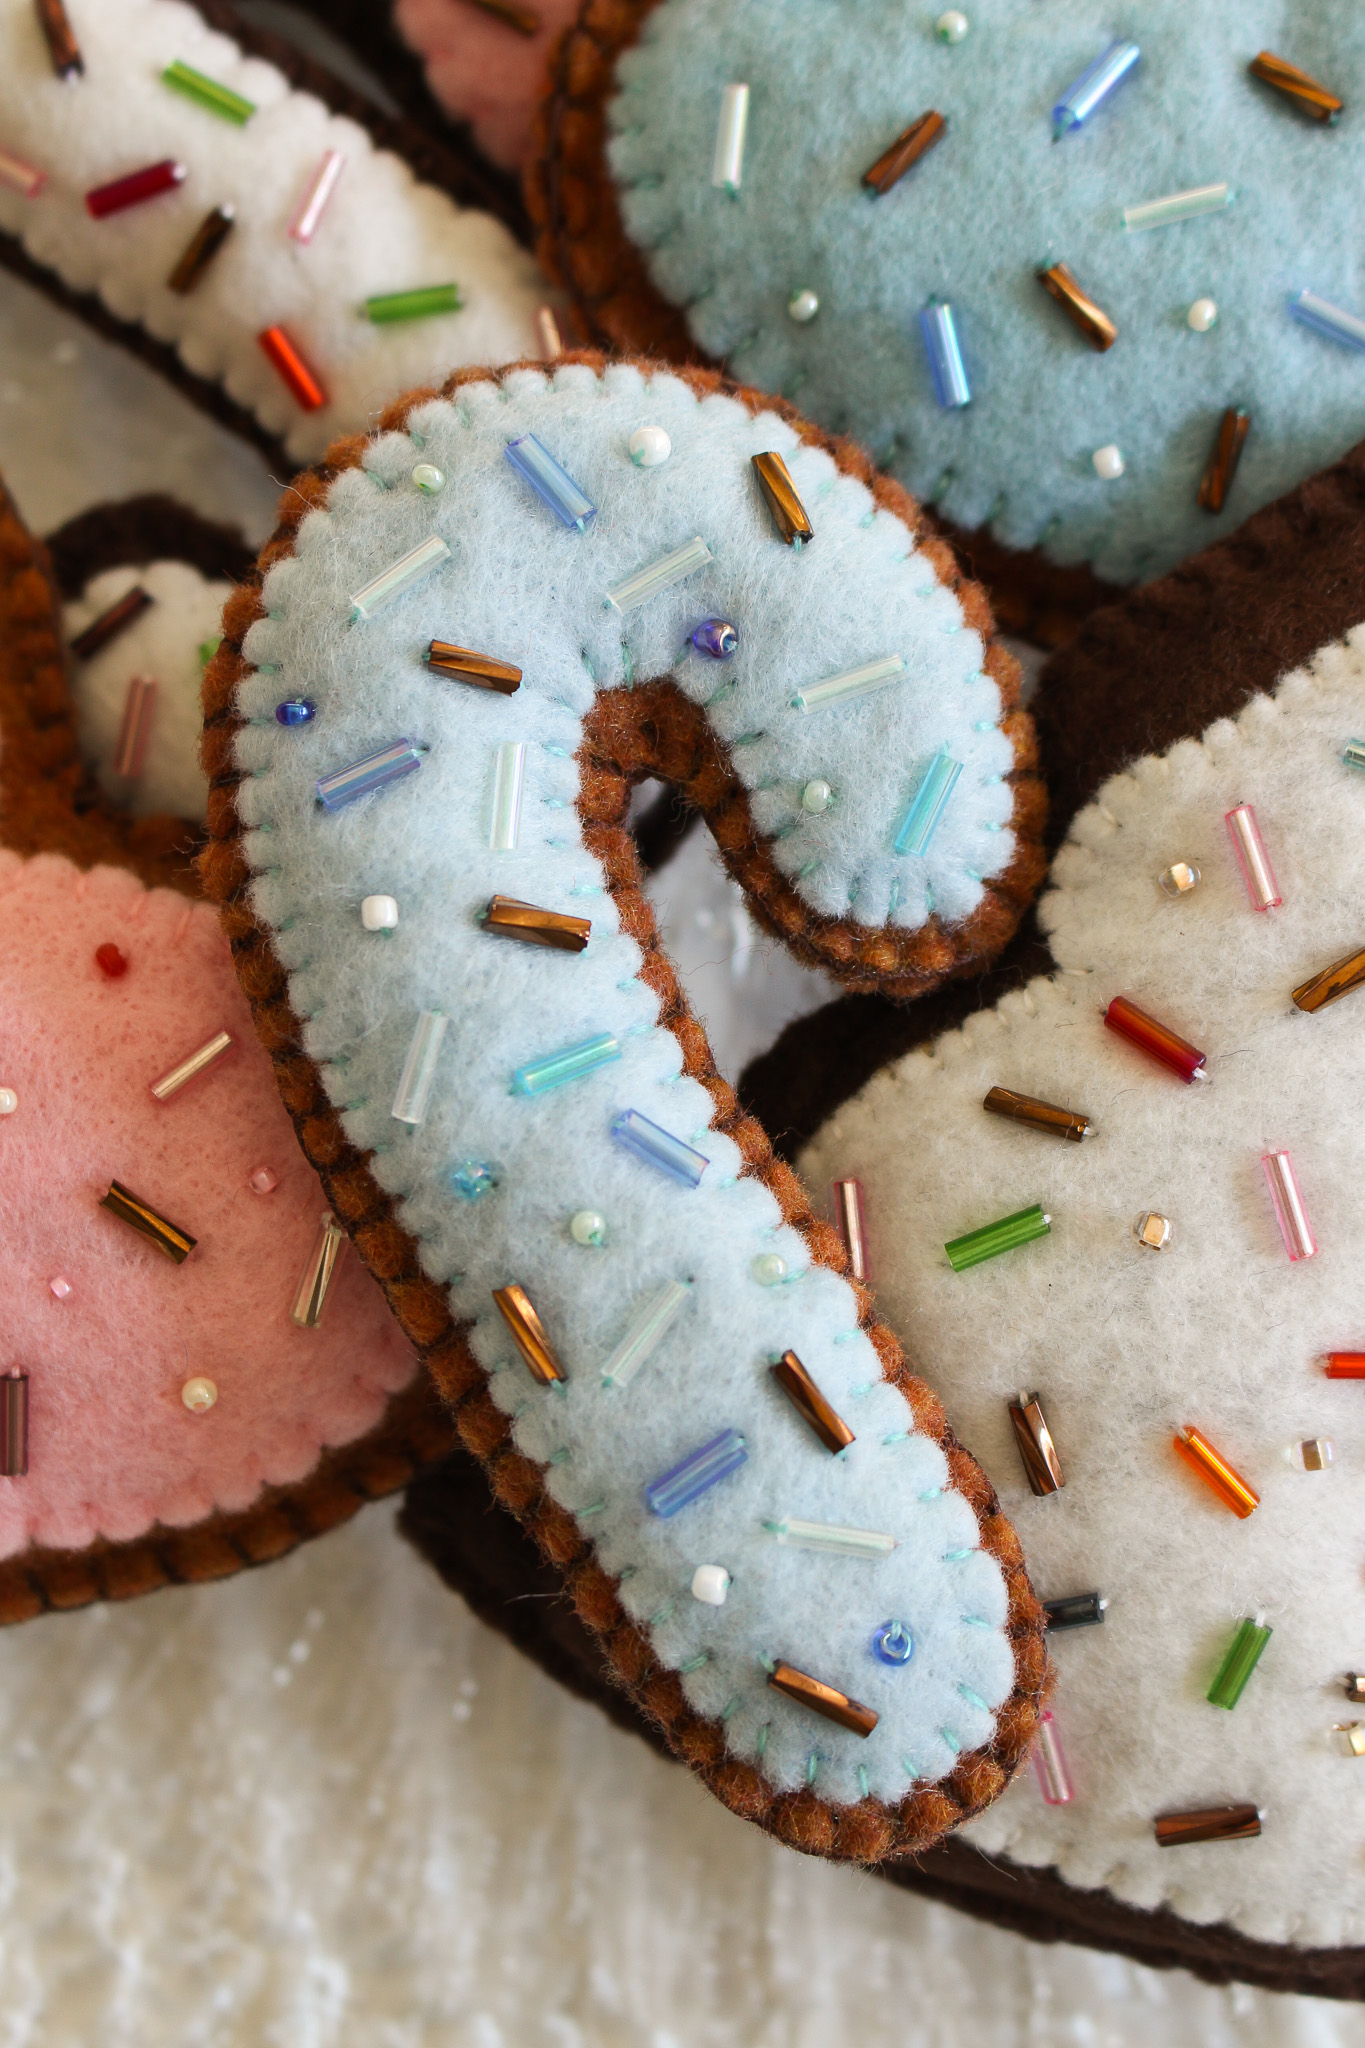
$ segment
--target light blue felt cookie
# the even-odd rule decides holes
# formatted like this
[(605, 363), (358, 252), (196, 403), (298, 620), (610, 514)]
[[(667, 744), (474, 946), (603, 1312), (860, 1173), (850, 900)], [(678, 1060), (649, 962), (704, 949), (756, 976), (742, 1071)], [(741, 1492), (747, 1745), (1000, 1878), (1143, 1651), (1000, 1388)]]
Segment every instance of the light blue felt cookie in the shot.
[[(772, 861), (814, 927), (825, 910), (912, 931), (933, 898), (950, 930), (1015, 858), (1013, 747), (983, 644), (907, 526), (788, 420), (664, 372), (573, 364), (460, 383), (448, 398), (422, 400), (329, 483), (263, 581), (263, 613), (210, 674), (234, 683), (237, 822), (257, 927), (283, 968), (307, 1056), (363, 1170), (461, 1324), (515, 1442), (616, 1583), (626, 1613), (729, 1757), (753, 1764), (770, 1794), (807, 1789), (839, 1809), (871, 1799), (892, 1812), (883, 1846), (925, 1837), (957, 1809), (923, 1795), (945, 1780), (964, 1811), (998, 1788), (1024, 1748), (1042, 1665), (1027, 1589), (976, 1469), (931, 1422), (937, 1406), (883, 1376), (868, 1297), (816, 1256), (699, 1075), (715, 1073), (661, 1018), (660, 968), (620, 875), (581, 813), (604, 739), (603, 692), (628, 724), (632, 689), (670, 674), (684, 706), (701, 706), (759, 826), (747, 858)], [(591, 922), (584, 951), (517, 942), (486, 921), (494, 895)], [(962, 763), (925, 857), (891, 851), (926, 770), (939, 756)], [(754, 475), (753, 456), (780, 452), (815, 529), (806, 547), (784, 545)], [(439, 640), (522, 671), (512, 695), (440, 674), (422, 658)], [(773, 1376), (792, 1353), (853, 1437), (842, 1449), (808, 1421)], [(624, 580), (700, 537), (709, 560), (634, 605)], [(874, 690), (802, 709), (811, 685), (890, 656), (904, 667)], [(785, 1663), (858, 1706), (861, 1728), (773, 1685)], [(733, 625), (739, 648), (725, 660), (698, 653), (689, 635), (708, 616)], [(364, 587), (419, 548), (426, 573), (386, 601)], [(558, 463), (564, 524), (516, 464)], [(662, 428), (671, 452), (653, 469), (631, 462), (632, 435)], [(368, 795), (331, 779), (388, 751)], [(800, 803), (814, 778), (838, 799), (817, 812)]]
[[(1187, 0), (1140, 0), (1119, 14), (1093, 0), (975, 0), (959, 42), (935, 35), (936, 10), (891, 0), (661, 0), (616, 66), (609, 159), (626, 228), (665, 299), (684, 309), (694, 340), (738, 377), (788, 396), (823, 425), (856, 435), (895, 476), (955, 523), (1125, 581), (1159, 573), (1339, 456), (1365, 428), (1365, 327), (1354, 344), (1300, 324), (1288, 303), (1304, 289), (1365, 319), (1365, 242), (1358, 219), (1365, 182), (1365, 15), (1349, 0), (1296, 9), (1268, 0), (1227, 7)], [(1054, 140), (1053, 112), (1075, 80), (1115, 41), (1136, 43), (1141, 56), (1085, 121)], [(939, 404), (919, 317), (933, 299), (951, 305), (971, 402)], [(896, 185), (874, 197), (860, 180), (901, 132), (930, 108), (944, 116), (947, 132)], [(1239, 471), (1216, 518), (1195, 501), (1221, 418), (1230, 407), (1251, 418)], [(1116, 343), (1099, 353), (1039, 284), (1038, 271), (1062, 262), (1119, 330)], [(1327, 83), (1346, 111), (1329, 125), (1248, 71), (1266, 48)], [(723, 94), (738, 82), (750, 88), (739, 188), (712, 183)], [(1124, 210), (1177, 192), (1222, 184), (1231, 202), (1173, 225), (1127, 230)], [(1208, 299), (1218, 316), (1203, 332), (1190, 326), (1190, 308)]]

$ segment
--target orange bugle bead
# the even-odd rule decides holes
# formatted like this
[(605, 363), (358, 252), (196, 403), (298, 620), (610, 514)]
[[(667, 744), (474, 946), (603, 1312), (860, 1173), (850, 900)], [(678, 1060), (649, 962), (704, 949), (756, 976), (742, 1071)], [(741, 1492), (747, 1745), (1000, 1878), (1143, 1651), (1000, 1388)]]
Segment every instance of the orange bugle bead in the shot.
[(1259, 1504), (1259, 1496), (1193, 1425), (1184, 1425), (1183, 1434), (1172, 1439), (1177, 1453), (1239, 1518), (1247, 1519)]
[(320, 410), (327, 402), (325, 390), (293, 342), (281, 326), (274, 326), (258, 334), (258, 343), (300, 406), (306, 411)]
[(1347, 1380), (1365, 1379), (1365, 1352), (1334, 1352), (1327, 1353), (1325, 1371), (1327, 1378)]
[(1188, 1082), (1209, 1078), (1203, 1070), (1207, 1055), (1124, 997), (1113, 998), (1104, 1014), (1105, 1025)]

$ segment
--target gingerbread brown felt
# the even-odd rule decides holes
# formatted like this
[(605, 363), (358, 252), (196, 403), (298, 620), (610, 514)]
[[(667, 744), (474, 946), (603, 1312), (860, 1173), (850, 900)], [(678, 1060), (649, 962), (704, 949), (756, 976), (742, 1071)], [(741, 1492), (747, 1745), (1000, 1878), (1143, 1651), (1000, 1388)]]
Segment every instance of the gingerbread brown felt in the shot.
[[(275, 33), (249, 25), (230, 0), (193, 0), (208, 24), (233, 38), (248, 53), (273, 63), (295, 88), (313, 94), (336, 113), (345, 115), (367, 130), (376, 146), (402, 157), (419, 178), (443, 190), (461, 205), (481, 208), (501, 220), (520, 241), (529, 241), (527, 218), (506, 178), (489, 167), (470, 143), (443, 121), (447, 139), (440, 139), (409, 118), (389, 114)], [(0, 264), (102, 335), (140, 358), (210, 416), (258, 448), (279, 475), (288, 475), (294, 465), (282, 442), (216, 384), (187, 370), (173, 345), (156, 340), (137, 323), (118, 319), (95, 293), (77, 291), (27, 254), (18, 238), (0, 232)]]
[[(1073, 645), (1047, 664), (1034, 702), (1042, 770), (1051, 787), (1048, 845), (1060, 844), (1074, 814), (1124, 762), (1228, 715), (1365, 617), (1365, 444), (1166, 577), (1093, 616)], [(958, 1838), (879, 1873), (888, 1879), (1037, 1940), (1065, 1940), (1120, 1953), (1154, 1967), (1183, 1967), (1209, 1982), (1243, 1981), (1263, 1988), (1347, 1999), (1365, 1999), (1365, 1951), (1296, 1948), (1252, 1941), (1223, 1926), (1196, 1927), (1167, 1910), (1145, 1911), (1067, 1884), (1054, 1873), (988, 1858)], [(740, 1077), (739, 1098), (789, 1160), (874, 1072), (1054, 965), (1032, 912), (991, 970), (951, 983), (908, 1009), (875, 995), (846, 996), (792, 1025)], [(477, 1489), (467, 1466), (454, 1481), (438, 1472), (411, 1486), (399, 1526), (451, 1587), (554, 1677), (622, 1722), (629, 1714), (604, 1672), (601, 1652), (565, 1604), (547, 1599), (539, 1558), (518, 1525)], [(636, 1716), (636, 1730), (652, 1740), (652, 1730)]]
[(252, 567), (254, 552), (239, 529), (208, 519), (165, 494), (146, 494), (116, 502), (99, 505), (73, 517), (45, 538), (44, 543), (61, 598), (68, 603), (79, 597), (91, 580), (108, 569), (127, 565), (141, 567), (166, 558), (189, 564), (210, 580), (241, 581)]
[[(1165, 1909), (1149, 1911), (1122, 1905), (1106, 1892), (1070, 1887), (1053, 1872), (985, 1856), (960, 1839), (951, 1838), (913, 1856), (879, 1865), (878, 1877), (1035, 1940), (1066, 1941), (1123, 1954), (1150, 1967), (1183, 1968), (1211, 1983), (1242, 1980), (1259, 1987), (1347, 1999), (1365, 1998), (1365, 1952), (1359, 1949), (1326, 1950), (1257, 1943), (1224, 1926), (1196, 1927)], [(521, 1524), (495, 1501), (478, 1461), (462, 1448), (410, 1485), (398, 1524), (403, 1534), (484, 1622), (500, 1631), (552, 1678), (666, 1755), (657, 1726), (613, 1681), (606, 1655)]]
[[(160, 817), (132, 823), (105, 801), (79, 757), (62, 640), (58, 592), (48, 551), (29, 535), (0, 482), (0, 843), (22, 854), (57, 853), (86, 868), (105, 863), (133, 870), (150, 887), (170, 885), (197, 896), (192, 840), (181, 821)], [(390, 1403), (378, 1427), (345, 1447), (324, 1454), (306, 1480), (266, 1489), (247, 1511), (215, 1514), (188, 1529), (155, 1528), (139, 1539), (70, 1551), (38, 1547), (0, 1562), (0, 1625), (105, 1599), (125, 1598), (166, 1585), (223, 1577), (251, 1564), (265, 1563), (349, 1518), (364, 1502), (394, 1491), (451, 1450), (453, 1434), (448, 1414), (421, 1373)]]
[[(606, 104), (612, 93), (617, 58), (638, 39), (644, 19), (658, 0), (585, 0), (577, 19), (552, 51), (546, 95), (537, 116), (532, 155), (525, 174), (526, 206), (537, 231), (537, 250), (545, 270), (569, 291), (584, 335), (603, 346), (689, 365), (711, 362), (690, 337), (683, 313), (664, 299), (651, 282), (642, 255), (626, 235), (606, 157)], [(983, 534), (965, 534), (944, 524), (941, 529), (960, 553), (966, 573), (986, 586), (1000, 628), (1049, 648), (1067, 643), (1086, 614), (1118, 593), (1084, 566), (1061, 567), (1036, 551), (1011, 551)]]
[[(236, 801), (236, 690), (247, 668), (242, 638), (265, 610), (260, 585), (269, 566), (291, 553), (298, 525), (341, 470), (360, 465), (367, 442), (360, 435), (336, 442), (324, 464), (297, 477), (255, 576), (226, 608), (224, 643), (206, 671), (204, 761), (210, 780), (209, 843), (199, 863), (207, 892), (219, 900), (241, 980), (305, 1153), (320, 1175), (330, 1200), (454, 1412), (461, 1443), (484, 1464), (494, 1497), (531, 1531), (581, 1619), (599, 1639), (613, 1679), (724, 1804), (797, 1848), (870, 1864), (931, 1842), (998, 1795), (1026, 1758), (1047, 1673), (1041, 1610), (1026, 1577), (1018, 1541), (984, 1472), (953, 1437), (937, 1399), (911, 1372), (895, 1335), (875, 1317), (870, 1293), (852, 1280), (862, 1326), (923, 1429), (943, 1444), (953, 1483), (978, 1514), (982, 1546), (998, 1559), (1007, 1583), (1016, 1677), (990, 1745), (963, 1757), (941, 1785), (914, 1791), (894, 1809), (872, 1799), (837, 1809), (811, 1790), (776, 1796), (755, 1767), (726, 1755), (723, 1725), (690, 1709), (678, 1675), (661, 1667), (573, 1519), (545, 1490), (543, 1468), (510, 1446), (511, 1422), (496, 1406), (442, 1289), (422, 1274), (418, 1250), (330, 1104), (289, 1003), (287, 975), (254, 911)], [(599, 694), (580, 753), (579, 811), (586, 843), (600, 860), (622, 924), (643, 952), (640, 977), (660, 998), (660, 1019), (680, 1041), (684, 1071), (707, 1087), (715, 1106), (711, 1126), (727, 1133), (821, 1264), (847, 1273), (847, 1256), (836, 1232), (812, 1213), (802, 1187), (720, 1075), (660, 941), (625, 818), (632, 784), (652, 776), (677, 780), (706, 816), (729, 867), (746, 886), (759, 917), (805, 956), (820, 959), (851, 981), (926, 986), (1011, 931), (1035, 882), (1042, 797), (1031, 771), (1031, 734), (1026, 715), (1011, 709), (1004, 724), (1016, 747), (1014, 881), (991, 900), (968, 940), (947, 932), (869, 934), (843, 921), (813, 919), (783, 879), (754, 829), (744, 794), (712, 734), (669, 678)], [(802, 436), (827, 448), (841, 468), (869, 483), (880, 503), (917, 528), (916, 508), (897, 488), (870, 474), (865, 458), (786, 414)], [(925, 555), (989, 642), (990, 618), (982, 593), (964, 583), (949, 550), (931, 537)], [(1017, 665), (993, 644), (985, 660), (1009, 706), (1017, 694)], [(418, 391), (395, 403), (381, 419), (381, 431), (401, 430), (411, 409), (433, 394)], [(693, 371), (687, 379), (699, 396), (723, 388), (716, 373)], [(467, 369), (449, 379), (442, 396), (494, 373)], [(756, 414), (771, 405), (760, 393), (725, 387)], [(601, 357), (576, 358), (601, 370)]]

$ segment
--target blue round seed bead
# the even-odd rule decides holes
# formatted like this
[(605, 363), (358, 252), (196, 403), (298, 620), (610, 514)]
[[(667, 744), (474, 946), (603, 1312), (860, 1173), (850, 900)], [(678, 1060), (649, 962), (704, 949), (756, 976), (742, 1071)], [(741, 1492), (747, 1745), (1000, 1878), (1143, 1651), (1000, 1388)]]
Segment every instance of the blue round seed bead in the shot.
[(449, 1170), (447, 1177), (453, 1192), (471, 1203), (479, 1201), (496, 1190), (501, 1181), (502, 1169), (496, 1163), (466, 1159)]
[(692, 645), (700, 652), (714, 659), (729, 659), (738, 648), (738, 635), (734, 626), (726, 621), (715, 619), (707, 619), (700, 624), (690, 636)]
[(311, 699), (295, 699), (278, 703), (275, 709), (275, 717), (282, 726), (289, 727), (301, 726), (312, 720), (316, 712), (316, 706)]
[(913, 1653), (913, 1639), (905, 1625), (897, 1620), (888, 1620), (873, 1634), (872, 1649), (878, 1659), (887, 1665), (899, 1666), (908, 1662)]

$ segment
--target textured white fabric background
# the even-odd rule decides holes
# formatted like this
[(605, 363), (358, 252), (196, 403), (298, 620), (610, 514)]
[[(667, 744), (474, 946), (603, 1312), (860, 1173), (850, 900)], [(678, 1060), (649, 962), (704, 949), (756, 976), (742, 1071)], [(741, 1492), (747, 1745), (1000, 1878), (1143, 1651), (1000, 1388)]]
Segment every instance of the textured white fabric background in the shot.
[[(31, 1626), (0, 1638), (0, 2048), (508, 2048), (1070, 2048), (1360, 2048), (1365, 2015), (1327, 2003), (1213, 1988), (1071, 1947), (1043, 1948), (783, 1851), (731, 1820), (684, 1777), (553, 1686), (468, 1614), (392, 1533), (392, 1508), (382, 1508), (264, 1573)], [(255, 458), (27, 292), (0, 278), (0, 470), (40, 530), (112, 493), (175, 488), (262, 537), (275, 497)], [(729, 1071), (801, 1003), (804, 977), (778, 954), (776, 977), (755, 987), (768, 949), (750, 946), (743, 977), (730, 975), (729, 890), (693, 847), (655, 889)], [(746, 987), (752, 1004), (734, 1035), (732, 996)]]

